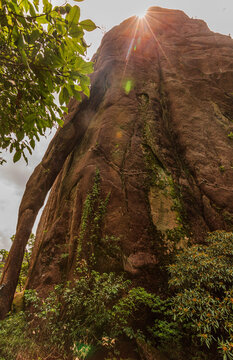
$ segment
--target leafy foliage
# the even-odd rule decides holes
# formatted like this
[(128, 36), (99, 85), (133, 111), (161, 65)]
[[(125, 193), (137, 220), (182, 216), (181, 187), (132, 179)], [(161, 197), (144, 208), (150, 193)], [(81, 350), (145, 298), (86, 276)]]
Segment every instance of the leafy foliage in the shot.
[[(34, 234), (31, 234), (28, 241), (25, 251), (23, 260), (19, 277), (19, 279), (16, 291), (21, 291), (25, 285), (26, 279), (28, 273), (30, 262), (33, 246), (34, 246), (35, 238)], [(3, 269), (7, 258), (9, 253), (10, 252), (4, 249), (0, 249), (0, 276), (1, 274)], [(11, 238), (12, 243), (13, 242), (15, 237), (14, 234)]]
[[(6, 348), (9, 354), (0, 354), (8, 360), (13, 359), (13, 349), (23, 349), (29, 338), (35, 349), (45, 354), (53, 353), (59, 358), (68, 359), (70, 355), (83, 359), (87, 358), (98, 349), (104, 349), (110, 357), (119, 355), (119, 345), (122, 339), (128, 338), (132, 341), (141, 341), (153, 347), (158, 348), (172, 359), (219, 359), (218, 350), (224, 360), (232, 359), (233, 339), (232, 327), (233, 291), (232, 285), (233, 275), (232, 263), (233, 253), (233, 233), (216, 232), (209, 235), (204, 245), (194, 245), (182, 251), (177, 255), (175, 264), (169, 266), (170, 276), (170, 287), (175, 294), (172, 298), (164, 299), (154, 294), (147, 292), (143, 287), (132, 287), (131, 281), (125, 279), (123, 275), (112, 273), (101, 273), (91, 270), (84, 259), (80, 259), (76, 271), (76, 280), (62, 284), (56, 286), (46, 299), (40, 299), (34, 290), (25, 291), (25, 302), (28, 307), (25, 315), (14, 315), (0, 323), (0, 347), (9, 341)], [(113, 239), (113, 253), (118, 247)], [(20, 329), (12, 331), (14, 324)]]
[[(84, 262), (79, 269), (79, 278), (73, 284), (57, 285), (49, 297), (41, 302), (32, 290), (26, 291), (25, 296), (27, 303), (33, 304), (36, 315), (33, 327), (35, 333), (31, 335), (37, 342), (44, 343), (49, 339), (51, 346), (57, 346), (61, 353), (65, 353), (72, 348), (74, 355), (81, 359), (85, 359), (87, 355), (99, 348), (103, 348), (112, 353), (117, 354), (118, 343), (122, 336), (127, 337), (132, 340), (140, 338), (145, 339), (151, 335), (156, 343), (160, 341), (158, 334), (154, 334), (154, 329), (144, 329), (148, 319), (156, 319), (160, 325), (159, 318), (164, 318), (164, 314), (168, 307), (166, 300), (161, 300), (158, 296), (149, 293), (141, 287), (131, 288), (131, 282), (124, 279), (122, 275), (117, 275), (113, 273), (105, 273), (101, 274), (95, 271), (88, 271)], [(37, 328), (36, 325), (38, 318), (42, 321)]]
[(219, 231), (209, 235), (205, 245), (195, 245), (185, 250), (177, 256), (175, 264), (169, 266), (171, 276), (170, 285), (173, 286), (177, 293), (173, 300), (174, 312), (175, 318), (182, 323), (191, 323), (190, 329), (192, 333), (201, 343), (213, 348), (218, 348), (224, 359), (233, 359), (233, 266), (233, 233), (228, 233)]
[[(89, 346), (93, 349), (106, 343), (106, 337), (112, 325), (114, 325), (111, 320), (111, 309), (113, 305), (128, 289), (130, 282), (112, 273), (108, 274), (100, 274), (92, 270), (90, 274), (84, 266), (80, 271), (79, 279), (72, 284), (60, 285), (56, 286), (54, 291), (39, 305), (38, 299), (32, 291), (26, 291), (25, 300), (34, 305), (37, 315), (42, 321), (39, 328), (44, 330), (39, 334), (43, 343), (46, 338), (53, 344), (54, 344), (63, 352), (71, 348), (77, 353), (79, 348), (81, 352)], [(38, 339), (38, 330), (35, 335)]]
[(84, 31), (93, 31), (97, 26), (90, 20), (80, 21), (80, 9), (78, 5), (71, 6), (67, 3), (62, 6), (53, 8), (49, 0), (43, 0), (43, 12), (39, 11), (39, 0), (21, 0), (0, 0), (0, 109), (0, 148), (7, 149), (14, 153), (14, 162), (18, 161), (22, 154), (26, 161), (25, 149), (31, 153), (35, 146), (35, 140), (39, 140), (39, 135), (44, 135), (46, 129), (52, 127), (54, 123), (63, 124), (61, 118), (63, 111), (67, 111), (66, 107), (60, 107), (56, 104), (54, 94), (59, 94), (59, 101), (61, 105), (68, 102), (71, 96), (81, 101), (81, 92), (88, 96), (90, 80), (87, 75), (93, 71), (92, 63), (84, 60), (87, 45), (84, 40)]
[(12, 360), (16, 358), (16, 351), (20, 352), (19, 351), (27, 349), (28, 352), (33, 352), (33, 347), (35, 351), (35, 343), (28, 337), (24, 335), (27, 330), (27, 326), (26, 315), (22, 312), (19, 313), (14, 315), (7, 318), (3, 321), (0, 322), (0, 360)]
[(22, 290), (24, 287), (27, 277), (30, 263), (32, 253), (33, 245), (34, 247), (35, 238), (34, 234), (31, 234), (28, 241), (24, 254), (24, 256), (21, 268), (19, 279), (16, 291), (22, 291)]
[[(79, 235), (77, 241), (77, 265), (84, 257), (88, 263), (89, 267), (93, 267), (96, 262), (95, 254), (96, 248), (100, 245), (102, 233), (102, 224), (109, 200), (110, 192), (105, 199), (101, 199), (100, 178), (100, 173), (97, 168), (96, 172), (93, 186), (91, 190), (88, 194), (84, 202), (80, 228)], [(110, 243), (112, 239), (106, 239), (110, 241), (106, 241), (105, 242), (106, 238), (101, 241), (104, 243)]]
[(112, 314), (115, 327), (115, 331), (117, 335), (124, 334), (131, 339), (140, 337), (147, 338), (150, 332), (157, 341), (157, 345), (159, 341), (158, 336), (159, 335), (154, 333), (151, 326), (146, 331), (145, 327), (145, 323), (153, 322), (152, 323), (155, 328), (155, 323), (161, 324), (161, 318), (163, 319), (169, 307), (169, 303), (165, 300), (162, 300), (160, 297), (148, 292), (142, 287), (137, 287), (130, 289), (127, 295), (119, 300), (119, 301), (113, 308)]
[(7, 257), (9, 253), (7, 250), (3, 249), (1, 249), (0, 252), (0, 276), (1, 274), (6, 261)]

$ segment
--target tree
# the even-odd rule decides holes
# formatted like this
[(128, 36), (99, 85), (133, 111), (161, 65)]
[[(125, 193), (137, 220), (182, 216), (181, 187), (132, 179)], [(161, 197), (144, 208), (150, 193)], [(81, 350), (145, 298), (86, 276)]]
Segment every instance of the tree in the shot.
[[(0, 37), (1, 41), (0, 58), (0, 84), (1, 88), (0, 97), (0, 148), (9, 148), (10, 151), (14, 151), (14, 161), (18, 161), (22, 154), (26, 161), (25, 150), (32, 151), (39, 134), (44, 134), (46, 128), (50, 127), (55, 123), (63, 124), (59, 117), (66, 108), (59, 109), (54, 100), (54, 92), (59, 93), (60, 105), (68, 103), (70, 96), (81, 101), (81, 91), (89, 97), (89, 81), (88, 73), (92, 72), (92, 63), (83, 59), (87, 46), (83, 38), (84, 30), (91, 31), (97, 27), (90, 19), (79, 22), (80, 8), (76, 5), (72, 7), (68, 4), (53, 8), (47, 0), (43, 0), (43, 13), (39, 14), (39, 5), (38, 0), (33, 0), (33, 5), (27, 0), (0, 0)], [(75, 145), (82, 137), (88, 125), (87, 119), (82, 119), (77, 123), (77, 114), (82, 111), (84, 100), (81, 107), (74, 111), (67, 119), (52, 141), (41, 163), (37, 166), (28, 182), (20, 207), (18, 221), (15, 238), (5, 264), (0, 282), (0, 319), (4, 318), (10, 309), (19, 278), (26, 245), (39, 210), (43, 205), (46, 195), (53, 184), (67, 157)]]
[[(32, 251), (34, 245), (35, 239), (35, 235), (33, 234), (31, 234), (28, 241), (27, 245), (25, 249), (24, 256), (22, 263), (21, 269), (18, 281), (17, 290), (17, 291), (21, 292), (23, 289), (25, 285), (27, 277), (31, 259)], [(15, 237), (15, 236), (13, 236), (12, 239), (13, 242)]]
[(174, 309), (174, 314), (177, 320), (190, 325), (192, 339), (198, 339), (201, 344), (205, 344), (210, 347), (217, 353), (217, 348), (222, 355), (224, 360), (233, 359), (233, 315), (232, 311), (233, 305), (233, 232), (229, 233), (222, 231), (216, 231), (207, 237), (205, 245), (194, 245), (186, 249), (176, 257), (176, 263), (168, 267), (171, 275), (170, 283), (176, 291), (176, 295), (173, 299)]
[[(67, 111), (66, 105), (59, 107), (55, 101), (55, 93), (59, 94), (60, 105), (67, 104), (71, 96), (81, 101), (81, 91), (89, 97), (89, 88), (90, 80), (87, 75), (93, 71), (93, 64), (84, 60), (87, 45), (84, 40), (84, 30), (91, 31), (97, 27), (91, 20), (80, 21), (80, 8), (76, 5), (72, 7), (67, 2), (62, 6), (53, 8), (49, 0), (43, 0), (42, 14), (39, 10), (39, 0), (33, 0), (33, 4), (28, 0), (0, 0), (0, 140), (0, 148), (7, 149), (14, 153), (13, 162), (18, 161), (22, 155), (27, 162), (27, 150), (30, 154), (35, 146), (35, 140), (39, 140), (39, 136), (44, 134), (46, 129), (57, 123), (62, 126), (62, 113)], [(84, 0), (74, 0), (80, 2)], [(1, 157), (1, 162), (5, 161)]]
[(3, 249), (1, 249), (0, 252), (0, 276), (1, 274), (3, 269), (7, 258), (9, 253), (7, 250)]
[[(20, 275), (18, 280), (17, 291), (22, 291), (23, 288), (25, 284), (29, 268), (32, 251), (34, 245), (35, 239), (35, 235), (31, 234), (28, 241), (27, 245), (25, 249), (24, 256), (21, 268)], [(10, 252), (4, 249), (0, 249), (0, 276), (1, 274), (3, 269), (7, 258)], [(12, 242), (13, 242), (15, 238), (14, 234), (11, 238)]]

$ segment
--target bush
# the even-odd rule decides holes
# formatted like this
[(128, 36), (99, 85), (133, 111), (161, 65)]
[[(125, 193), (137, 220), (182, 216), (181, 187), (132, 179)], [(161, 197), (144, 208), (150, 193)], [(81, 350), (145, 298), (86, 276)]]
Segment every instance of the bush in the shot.
[(21, 311), (20, 313), (10, 316), (3, 321), (0, 322), (0, 360), (11, 360), (16, 359), (17, 352), (24, 352), (25, 348), (29, 352), (33, 353), (33, 347), (35, 351), (34, 344), (30, 338), (24, 335), (26, 334), (28, 328), (25, 314)]
[(205, 245), (194, 245), (177, 255), (175, 264), (169, 266), (170, 276), (171, 274), (170, 284), (176, 292), (173, 302), (173, 311), (176, 320), (184, 324), (190, 324), (191, 336), (198, 340), (200, 344), (204, 344), (215, 352), (217, 347), (224, 360), (233, 358), (233, 266), (233, 233), (219, 232), (210, 233)]
[(25, 301), (28, 309), (26, 313), (20, 313), (10, 317), (0, 323), (0, 359), (9, 360), (15, 359), (15, 354), (26, 349), (33, 360), (33, 354), (38, 353), (65, 359), (74, 356), (80, 359), (85, 359), (98, 349), (102, 349), (111, 356), (118, 355), (119, 346), (122, 338), (127, 338), (136, 342), (142, 342), (160, 349), (172, 359), (219, 359), (218, 350), (224, 360), (233, 359), (233, 267), (233, 233), (215, 232), (207, 238), (205, 245), (194, 245), (182, 251), (177, 255), (175, 263), (169, 266), (169, 270), (171, 277), (169, 283), (175, 294), (171, 299), (164, 299), (148, 292), (143, 287), (132, 287), (130, 280), (125, 280), (123, 275), (112, 273), (100, 273), (96, 271), (87, 269), (85, 260), (80, 261), (77, 270), (77, 279), (72, 282), (57, 285), (46, 299), (41, 300), (33, 290), (25, 291)]
[[(40, 319), (40, 325), (37, 329), (34, 324), (34, 332), (37, 339), (40, 343), (50, 342), (52, 346), (56, 346), (59, 352), (67, 355), (72, 351), (74, 355), (81, 359), (84, 359), (98, 349), (102, 348), (111, 353), (118, 354), (118, 349), (119, 341), (122, 337), (126, 337), (132, 340), (141, 339), (148, 340), (150, 337), (154, 342), (159, 343), (163, 334), (170, 332), (169, 341), (174, 333), (171, 334), (171, 329), (163, 332), (160, 326), (160, 335), (152, 328), (155, 324), (154, 319), (160, 324), (160, 319), (164, 319), (164, 314), (167, 310), (168, 306), (166, 300), (162, 300), (157, 296), (148, 292), (141, 287), (131, 288), (131, 281), (123, 279), (123, 275), (117, 275), (113, 273), (105, 273), (101, 274), (95, 271), (88, 272), (85, 268), (80, 269), (79, 279), (72, 284), (60, 285), (56, 286), (53, 292), (44, 300), (39, 305), (39, 300), (35, 293), (31, 290), (26, 293), (26, 302), (33, 304), (35, 312), (34, 319)], [(152, 327), (147, 326), (150, 322)]]
[(99, 347), (103, 347), (111, 349), (115, 346), (115, 339), (111, 339), (110, 330), (113, 327), (111, 310), (113, 306), (128, 290), (130, 285), (130, 281), (124, 280), (123, 276), (112, 273), (105, 273), (101, 274), (95, 271), (88, 272), (85, 267), (80, 269), (79, 278), (72, 283), (61, 284), (56, 286), (53, 292), (45, 299), (41, 302), (34, 291), (30, 290), (26, 295), (26, 301), (34, 307), (34, 323), (39, 319), (41, 332), (35, 331), (37, 340), (43, 343), (48, 341), (60, 351), (64, 356), (71, 352), (80, 359), (84, 359)]

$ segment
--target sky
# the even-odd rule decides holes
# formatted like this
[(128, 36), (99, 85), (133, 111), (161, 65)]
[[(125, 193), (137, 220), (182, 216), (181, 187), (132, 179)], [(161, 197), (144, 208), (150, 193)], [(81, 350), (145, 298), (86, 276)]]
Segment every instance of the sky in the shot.
[[(189, 16), (195, 18), (204, 20), (212, 31), (233, 36), (233, 0), (155, 0), (85, 0), (82, 2), (76, 2), (72, 1), (68, 1), (73, 5), (79, 5), (81, 9), (81, 20), (89, 18), (93, 20), (100, 28), (91, 33), (87, 33), (85, 37), (87, 43), (90, 45), (87, 56), (91, 58), (99, 46), (104, 33), (127, 18), (134, 15), (142, 16), (150, 6), (158, 6), (166, 8), (183, 10)], [(19, 205), (25, 188), (26, 183), (34, 168), (40, 161), (55, 131), (54, 129), (52, 133), (48, 133), (47, 139), (43, 138), (38, 144), (33, 154), (29, 159), (29, 166), (22, 160), (14, 165), (10, 154), (6, 154), (7, 164), (0, 166), (0, 248), (9, 249), (11, 243), (10, 238), (15, 232)], [(52, 0), (53, 5), (62, 5), (65, 0)], [(35, 234), (36, 227), (32, 230)]]

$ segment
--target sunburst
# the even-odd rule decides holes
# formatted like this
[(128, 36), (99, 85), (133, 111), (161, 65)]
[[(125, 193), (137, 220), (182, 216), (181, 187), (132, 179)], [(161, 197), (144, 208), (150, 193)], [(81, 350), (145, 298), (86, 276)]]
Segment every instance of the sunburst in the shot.
[[(122, 83), (127, 84), (133, 79), (127, 79), (130, 81), (125, 81), (127, 80), (125, 76), (126, 75), (126, 71), (130, 58), (133, 52), (137, 50), (137, 46), (138, 40), (144, 39), (143, 38), (144, 33), (145, 35), (145, 31), (150, 33), (153, 39), (157, 49), (158, 47), (166, 59), (172, 71), (173, 67), (167, 55), (160, 42), (155, 33), (151, 27), (150, 22), (150, 14), (146, 11), (144, 11), (142, 12), (136, 16), (134, 26), (130, 28), (131, 36), (131, 40), (126, 54), (125, 65), (122, 77)], [(126, 89), (126, 93), (127, 93), (131, 92)]]
[(145, 18), (147, 11), (146, 9), (142, 11), (139, 11), (141, 12), (136, 15), (137, 16), (139, 20), (143, 20)]

